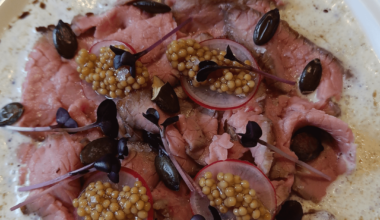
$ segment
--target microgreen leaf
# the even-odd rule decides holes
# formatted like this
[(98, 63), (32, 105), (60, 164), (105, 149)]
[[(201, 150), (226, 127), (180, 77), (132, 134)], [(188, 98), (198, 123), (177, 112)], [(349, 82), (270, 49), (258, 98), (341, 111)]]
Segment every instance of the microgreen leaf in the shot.
[(199, 68), (200, 69), (201, 69), (207, 66), (218, 66), (218, 64), (216, 62), (212, 61), (204, 60), (206, 61), (202, 61), (198, 64)]
[(112, 118), (114, 119), (109, 119), (105, 121), (100, 122), (98, 125), (106, 136), (113, 138), (117, 138), (119, 130), (119, 126), (117, 118)]
[(144, 142), (149, 144), (149, 145), (153, 151), (158, 152), (160, 148), (160, 146), (164, 146), (163, 145), (161, 138), (159, 134), (155, 134), (148, 132), (144, 130), (143, 131), (143, 140)]
[(113, 119), (117, 117), (117, 110), (116, 105), (113, 100), (107, 99), (103, 101), (102, 101), (98, 107), (97, 110), (97, 119), (96, 123), (101, 123), (99, 122), (105, 121), (109, 119)]
[(125, 51), (126, 50), (120, 49), (111, 45), (110, 48), (115, 54), (116, 55), (122, 55)]
[[(71, 118), (67, 110), (61, 107), (57, 110), (56, 115), (56, 119), (57, 125), (49, 126), (52, 128), (77, 128), (78, 126), (77, 122)], [(74, 133), (69, 133), (72, 134)]]
[(118, 159), (124, 159), (124, 157), (127, 157), (129, 153), (128, 146), (127, 147), (128, 138), (122, 137), (124, 138), (119, 139), (118, 144)]
[(67, 110), (61, 107), (59, 108), (58, 109), (56, 113), (56, 122), (59, 124), (65, 124), (65, 123), (69, 118), (70, 120), (70, 116)]
[(70, 118), (64, 123), (63, 127), (66, 128), (77, 128), (78, 126), (77, 122), (71, 118)]
[(228, 44), (226, 51), (226, 55), (223, 57), (232, 61), (238, 61), (240, 62), (235, 56), (230, 48), (230, 47)]
[(112, 165), (114, 160), (116, 160), (115, 156), (111, 154), (107, 154), (100, 159), (94, 163), (94, 168), (95, 166), (96, 170), (101, 171), (106, 173), (110, 173), (112, 170), (111, 171)]
[(165, 127), (166, 127), (172, 124), (177, 122), (179, 119), (179, 117), (178, 116), (174, 116), (174, 117), (167, 118), (161, 125)]
[(121, 167), (121, 165), (120, 160), (115, 157), (115, 156), (111, 154), (107, 154), (100, 159), (94, 163), (94, 167), (96, 170), (104, 172), (108, 174), (108, 176), (112, 182), (117, 183), (119, 182), (119, 174)]
[(219, 213), (215, 207), (209, 205), (208, 207), (210, 211), (213, 216), (213, 219), (216, 220), (221, 220), (221, 217)]
[[(73, 119), (70, 116), (68, 112), (68, 111), (63, 108), (60, 107), (57, 111), (56, 114), (56, 119), (57, 125), (53, 125), (49, 126), (51, 128), (49, 129), (62, 128), (77, 128), (78, 126), (77, 122)], [(77, 132), (67, 132), (70, 134), (74, 134)]]
[(107, 175), (110, 180), (114, 183), (119, 183), (119, 173), (112, 172)]
[(159, 126), (158, 123), (160, 118), (159, 114), (157, 110), (153, 108), (149, 108), (146, 112), (146, 114), (143, 113), (143, 116), (148, 120), (157, 126)]
[(198, 72), (196, 76), (196, 80), (199, 82), (204, 82), (208, 77), (211, 73), (221, 68), (218, 64), (212, 61), (203, 61), (199, 63), (200, 70)]
[(256, 146), (259, 139), (262, 135), (262, 131), (260, 126), (255, 122), (253, 121), (249, 121), (246, 126), (246, 133), (244, 134), (239, 133), (237, 134), (241, 136), (241, 141), (240, 139), (241, 144), (245, 147), (254, 147)]

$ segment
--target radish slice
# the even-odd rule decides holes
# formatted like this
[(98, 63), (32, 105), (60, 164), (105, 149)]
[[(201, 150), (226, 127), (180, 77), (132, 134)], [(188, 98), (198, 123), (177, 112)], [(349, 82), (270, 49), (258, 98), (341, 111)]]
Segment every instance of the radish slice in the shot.
[(94, 44), (90, 49), (89, 52), (95, 54), (97, 56), (99, 56), (100, 52), (100, 49), (103, 47), (108, 47), (112, 45), (112, 46), (119, 45), (124, 45), (131, 53), (135, 54), (136, 52), (134, 48), (130, 45), (126, 43), (118, 41), (110, 40), (105, 40)]
[[(83, 187), (83, 191), (80, 193), (82, 194), (90, 183), (93, 182), (100, 181), (104, 183), (105, 182), (109, 182), (114, 190), (122, 191), (124, 186), (128, 186), (132, 187), (136, 181), (141, 181), (143, 186), (147, 189), (146, 194), (149, 198), (149, 202), (151, 205), (151, 209), (149, 210), (147, 220), (153, 220), (154, 216), (153, 205), (153, 200), (151, 192), (148, 185), (144, 179), (136, 172), (128, 168), (124, 167), (122, 167), (119, 173), (119, 180), (120, 180), (118, 184), (115, 184), (110, 181), (106, 173), (98, 171), (91, 175), (86, 181)], [(81, 220), (85, 219), (83, 217), (79, 217), (76, 213), (76, 208), (74, 214), (75, 215), (77, 220)]]
[[(273, 219), (276, 209), (276, 205), (277, 203), (275, 190), (269, 179), (255, 166), (252, 164), (244, 161), (228, 159), (224, 161), (217, 161), (205, 167), (199, 172), (194, 179), (197, 184), (206, 172), (211, 172), (215, 180), (218, 173), (220, 172), (227, 173), (231, 173), (234, 175), (239, 175), (242, 180), (246, 180), (250, 183), (250, 187), (255, 190), (258, 198), (271, 214)], [(206, 220), (214, 220), (208, 208), (210, 202), (207, 197), (203, 197), (197, 193), (192, 193), (190, 199), (190, 203), (192, 208), (193, 214), (199, 214), (205, 217)], [(221, 214), (222, 220), (236, 219), (236, 216), (231, 212), (233, 211), (229, 211), (225, 214)]]
[[(193, 87), (188, 81), (187, 77), (181, 77), (181, 84), (185, 92), (193, 101), (202, 106), (206, 108), (218, 110), (226, 110), (233, 109), (241, 107), (253, 98), (257, 91), (262, 78), (263, 77), (259, 73), (255, 79), (255, 86), (253, 90), (248, 94), (244, 97), (240, 97), (224, 93), (219, 93), (215, 91), (210, 90), (208, 86)], [(237, 58), (242, 61), (247, 60), (251, 62), (253, 67), (259, 68), (257, 64), (250, 51), (242, 45), (230, 40), (226, 39), (210, 39), (212, 40), (207, 40), (200, 43), (201, 46), (207, 46), (212, 50), (225, 51), (228, 45), (234, 53)]]

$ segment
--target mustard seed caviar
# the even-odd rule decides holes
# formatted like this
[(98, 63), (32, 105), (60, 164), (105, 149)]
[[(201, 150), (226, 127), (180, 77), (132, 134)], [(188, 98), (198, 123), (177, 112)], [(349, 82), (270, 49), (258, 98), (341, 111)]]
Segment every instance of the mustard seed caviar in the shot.
[[(101, 47), (99, 57), (84, 49), (79, 50), (76, 62), (78, 65), (77, 70), (80, 74), (80, 78), (85, 81), (92, 84), (92, 89), (94, 90), (99, 94), (112, 98), (121, 98), (133, 91), (147, 86), (149, 81), (149, 73), (144, 65), (139, 61), (136, 62), (136, 78), (132, 77), (127, 68), (119, 68), (116, 72), (113, 66), (113, 59), (115, 55), (109, 47)], [(124, 45), (117, 45), (115, 47), (128, 51)]]
[[(193, 39), (180, 39), (177, 41), (173, 41), (168, 45), (166, 53), (167, 59), (171, 62), (171, 66), (181, 72), (183, 75), (188, 77), (192, 85), (196, 87), (202, 86), (209, 86), (210, 90), (222, 93), (234, 94), (243, 97), (253, 90), (255, 86), (255, 80), (256, 74), (247, 70), (231, 69), (218, 70), (214, 73), (204, 82), (197, 82), (195, 77), (199, 69), (199, 64), (201, 61), (210, 60), (215, 62), (220, 66), (243, 66), (236, 61), (232, 61), (224, 58), (226, 51), (211, 50), (206, 46), (202, 46)], [(251, 65), (251, 61), (247, 60), (243, 62), (248, 65)]]
[(217, 208), (221, 213), (225, 213), (229, 210), (233, 211), (234, 215), (235, 215), (237, 220), (248, 220), (252, 219), (269, 220), (271, 219), (271, 215), (269, 212), (261, 203), (257, 198), (255, 190), (250, 188), (250, 183), (246, 180), (242, 180), (240, 176), (229, 173), (223, 173), (221, 172), (217, 174), (217, 182), (213, 178), (213, 174), (210, 172), (206, 172), (203, 177), (199, 179), (199, 184), (202, 188), (202, 192), (207, 196), (210, 201), (210, 205)]
[(84, 192), (80, 196), (79, 198), (73, 200), (72, 204), (77, 210), (77, 215), (84, 218), (84, 220), (119, 220), (123, 219), (134, 220), (140, 220), (148, 218), (148, 213), (151, 208), (151, 204), (149, 201), (149, 197), (146, 195), (147, 189), (143, 186), (141, 181), (136, 181), (133, 187), (125, 186), (121, 192), (112, 188), (109, 182), (102, 183), (100, 180), (95, 183), (90, 183)]

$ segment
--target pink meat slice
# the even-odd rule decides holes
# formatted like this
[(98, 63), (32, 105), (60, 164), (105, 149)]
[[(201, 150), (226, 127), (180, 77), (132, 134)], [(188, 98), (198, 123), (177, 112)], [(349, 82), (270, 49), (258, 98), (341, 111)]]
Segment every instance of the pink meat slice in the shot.
[[(95, 98), (96, 94), (94, 91), (90, 91), (85, 94), (83, 85), (76, 70), (76, 65), (73, 60), (69, 61), (63, 59), (58, 55), (51, 38), (48, 34), (39, 39), (29, 56), (29, 60), (26, 65), (25, 70), (27, 71), (27, 75), (22, 87), (22, 102), (25, 108), (24, 115), (18, 123), (19, 126), (32, 127), (49, 126), (47, 125), (56, 124), (55, 120), (56, 110), (60, 107), (67, 109), (79, 99), (83, 99), (87, 100), (94, 110), (97, 106), (100, 100)], [(79, 44), (84, 47), (88, 47), (89, 38), (79, 38)], [(32, 136), (39, 137), (44, 137), (45, 133), (36, 133)]]
[(172, 9), (173, 15), (178, 23), (185, 21), (190, 15), (193, 19), (192, 23), (180, 30), (188, 33), (207, 32), (214, 37), (219, 37), (224, 35), (224, 27), (223, 12), (219, 8), (219, 4), (209, 4), (216, 1), (205, 1), (197, 0), (193, 1), (189, 0), (181, 1), (174, 0), (170, 0), (166, 2)]
[(158, 127), (146, 119), (142, 114), (146, 112), (150, 108), (154, 108), (159, 112), (160, 118), (159, 124), (163, 123), (169, 116), (162, 111), (160, 109), (155, 103), (151, 101), (151, 92), (147, 89), (142, 89), (144, 90), (139, 90), (129, 94), (124, 98), (122, 100), (118, 101), (117, 106), (118, 112), (126, 126), (130, 126), (132, 128), (144, 130), (154, 133), (159, 133)]
[(161, 181), (157, 186), (152, 193), (154, 203), (153, 206), (154, 210), (156, 211), (157, 217), (160, 220), (168, 219), (175, 220), (179, 220), (190, 219), (193, 215), (191, 209), (190, 202), (189, 204), (190, 192), (182, 180), (181, 182), (179, 191), (175, 191), (169, 190)]
[[(297, 130), (305, 126), (314, 126), (322, 129), (329, 133), (334, 139), (333, 143), (324, 144), (324, 150), (319, 157), (308, 163), (315, 168), (325, 173), (331, 177), (333, 182), (339, 175), (346, 173), (350, 174), (355, 168), (356, 145), (354, 143), (354, 137), (352, 132), (346, 123), (337, 118), (327, 114), (323, 111), (317, 110), (311, 105), (297, 97), (293, 97), (288, 100), (288, 105), (284, 111), (282, 119), (278, 121), (278, 129), (283, 132), (277, 134), (277, 146), (282, 149), (289, 149), (292, 135)], [(296, 171), (293, 189), (306, 199), (310, 199), (314, 201), (320, 201), (326, 193), (326, 188), (332, 183), (316, 175), (302, 169)], [(282, 174), (281, 169), (290, 170), (291, 163), (276, 161), (278, 172)]]
[(169, 82), (171, 85), (175, 85), (178, 80), (180, 77), (178, 70), (174, 69), (168, 61), (166, 54), (163, 54), (159, 60), (148, 65), (147, 68), (151, 78), (153, 78), (153, 76), (157, 76), (158, 77), (165, 82)]
[[(227, 121), (228, 124), (236, 129), (235, 132), (238, 133), (246, 133), (246, 126), (249, 121), (253, 121), (257, 122), (260, 126), (263, 132), (261, 139), (269, 143), (273, 143), (273, 136), (271, 127), (271, 123), (268, 118), (262, 115), (258, 115), (252, 111), (244, 112), (244, 110), (239, 110), (235, 113), (231, 115), (231, 112), (225, 112), (228, 116), (223, 118), (228, 118)], [(268, 174), (272, 164), (273, 158), (272, 152), (265, 146), (259, 144), (255, 147), (250, 149), (253, 157), (258, 168), (266, 174)]]
[[(178, 128), (186, 142), (188, 143), (189, 147), (189, 151), (194, 152), (199, 150), (201, 148), (202, 150), (206, 144), (207, 146), (207, 142), (205, 136), (202, 131), (202, 129), (199, 125), (195, 117), (187, 118), (183, 115), (179, 115), (179, 120), (177, 123)], [(203, 154), (203, 150), (199, 153), (199, 154)]]
[(55, 85), (49, 80), (58, 72), (62, 65), (61, 59), (55, 49), (53, 45), (49, 42), (47, 38), (41, 38), (36, 44), (29, 56), (29, 60), (26, 65), (25, 69), (28, 73), (22, 88), (22, 102), (25, 108), (24, 114), (19, 123), (20, 126), (29, 126), (33, 127), (50, 125), (55, 119), (55, 113), (54, 109), (57, 109), (63, 105), (60, 102), (55, 89)]
[(119, 31), (122, 27), (126, 27), (129, 25), (134, 25), (134, 23), (143, 20), (150, 18), (148, 14), (141, 13), (141, 11), (137, 9), (132, 7), (120, 6), (121, 7), (116, 7), (108, 11), (104, 14), (92, 16), (83, 16), (81, 15), (77, 16), (73, 19), (71, 27), (75, 34), (78, 35), (82, 34), (91, 28), (96, 27), (94, 35), (95, 39), (103, 39), (110, 35), (115, 33)]
[[(231, 8), (226, 11), (226, 20), (229, 37), (242, 44), (254, 52), (254, 56), (258, 57), (263, 64), (264, 69), (276, 75), (293, 81), (297, 81), (306, 65), (313, 59), (319, 58), (321, 62), (323, 71), (321, 81), (316, 91), (318, 101), (316, 101), (318, 109), (324, 107), (332, 97), (339, 101), (341, 95), (343, 83), (343, 68), (338, 60), (330, 53), (314, 45), (308, 40), (290, 28), (286, 21), (281, 21), (276, 33), (269, 42), (262, 46), (255, 45), (252, 39), (254, 29), (262, 14), (252, 9)], [(298, 85), (293, 86), (269, 80), (266, 80), (270, 85), (294, 95), (303, 96), (298, 94)]]
[(35, 144), (33, 143), (23, 143), (19, 145), (16, 152), (17, 154), (18, 161), (23, 164), (28, 162), (32, 156), (33, 154), (36, 150), (37, 149)]
[(199, 170), (200, 170), (201, 166), (194, 161), (186, 152), (186, 148), (187, 144), (180, 133), (174, 126), (175, 125), (171, 125), (166, 128), (166, 136), (169, 143), (169, 147), (171, 152), (175, 157), (177, 161), (184, 170), (186, 172), (190, 175), (194, 177)]
[(183, 138), (187, 143), (187, 148), (186, 153), (198, 163), (202, 165), (206, 165), (205, 159), (208, 155), (209, 151), (208, 150), (209, 144), (211, 143), (213, 136), (217, 134), (218, 126), (217, 115), (215, 111), (210, 110), (199, 107), (198, 109), (194, 109), (192, 113), (187, 117), (181, 114), (179, 116), (179, 120), (176, 124)]
[[(92, 16), (77, 16), (73, 21), (73, 30), (78, 35), (94, 27), (96, 28), (94, 36), (96, 42), (103, 40), (114, 40), (124, 42), (129, 44), (138, 52), (142, 51), (146, 49), (164, 36), (177, 26), (170, 13), (158, 14), (151, 16), (132, 6), (118, 6), (109, 11), (104, 14)], [(179, 75), (174, 71), (172, 69), (164, 54), (167, 45), (172, 41), (176, 39), (176, 35), (173, 35), (143, 57), (141, 59), (142, 62), (147, 64), (150, 72), (151, 76), (156, 75), (162, 79), (169, 82), (174, 85)]]
[(228, 148), (228, 159), (240, 159), (248, 150), (249, 152), (249, 148), (246, 148), (242, 146), (238, 140), (234, 140), (236, 141), (230, 141), (234, 144), (233, 145), (229, 150)]
[(262, 12), (266, 12), (270, 10), (270, 2), (277, 2), (281, 4), (281, 1), (261, 0), (240, 0), (236, 1), (232, 0), (169, 0), (164, 3), (169, 5), (172, 9), (173, 15), (178, 23), (182, 22), (191, 16), (193, 19), (192, 23), (188, 25), (181, 30), (187, 33), (197, 33), (206, 32), (210, 34), (215, 38), (225, 36), (226, 32), (225, 24), (225, 14), (223, 10), (231, 5), (241, 5), (245, 7), (247, 6), (253, 8), (258, 11)]
[[(29, 176), (30, 184), (35, 184), (53, 179), (76, 169), (82, 167), (79, 157), (80, 152), (83, 146), (79, 142), (73, 141), (68, 133), (61, 133), (63, 134), (49, 135), (46, 141), (36, 151), (32, 156), (28, 163), (28, 167), (30, 172)], [(78, 179), (65, 184), (62, 184), (62, 188), (53, 192), (43, 196), (27, 206), (27, 210), (36, 213), (45, 219), (74, 219), (71, 213), (73, 212), (73, 208), (71, 204), (72, 200), (80, 194), (80, 184)], [(43, 191), (41, 190), (36, 190), (31, 195)]]
[(150, 147), (146, 144), (141, 143), (137, 142), (128, 142), (129, 155), (126, 159), (122, 161), (122, 166), (127, 167), (135, 171), (141, 175), (147, 183), (150, 189), (153, 190), (157, 185), (159, 181), (159, 177), (156, 171), (154, 161), (155, 163), (155, 158), (157, 154), (152, 151)]
[(291, 192), (291, 188), (294, 182), (294, 175), (290, 175), (285, 179), (279, 180), (275, 180), (271, 181), (272, 184), (276, 192), (277, 206), (279, 206), (285, 202), (288, 198)]
[(228, 157), (228, 150), (232, 148), (234, 145), (230, 140), (230, 135), (226, 133), (225, 133), (221, 135), (215, 135), (212, 140), (212, 142), (209, 147), (209, 156), (205, 158), (205, 163), (210, 164), (216, 161), (221, 160), (226, 160)]
[(74, 211), (69, 209), (65, 206), (58, 200), (57, 201), (55, 197), (48, 194), (38, 199), (35, 203), (36, 203), (40, 204), (38, 206), (30, 205), (27, 208), (27, 212), (25, 213), (38, 213), (41, 218), (45, 220), (74, 220), (75, 218), (72, 213)]

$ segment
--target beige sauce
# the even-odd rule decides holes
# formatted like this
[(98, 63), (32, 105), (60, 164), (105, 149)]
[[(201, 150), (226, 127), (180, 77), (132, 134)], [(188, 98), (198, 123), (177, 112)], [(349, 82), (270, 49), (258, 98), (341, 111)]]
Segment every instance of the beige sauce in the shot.
[(380, 90), (380, 63), (369, 42), (345, 2), (341, 0), (313, 0), (309, 1), (299, 0), (287, 0), (289, 3), (281, 13), (282, 19), (286, 20), (296, 30), (320, 46), (332, 52), (338, 59), (342, 61), (344, 66), (349, 72), (345, 77), (342, 99), (339, 103), (342, 110), (341, 119), (349, 124), (355, 134), (357, 146), (357, 169), (351, 176), (340, 176), (328, 189), (328, 194), (318, 205), (308, 201), (303, 201), (304, 211), (311, 209), (326, 210), (334, 214), (337, 219), (363, 219), (367, 220), (380, 218), (380, 134), (379, 130), (380, 120), (379, 98), (377, 94)]

